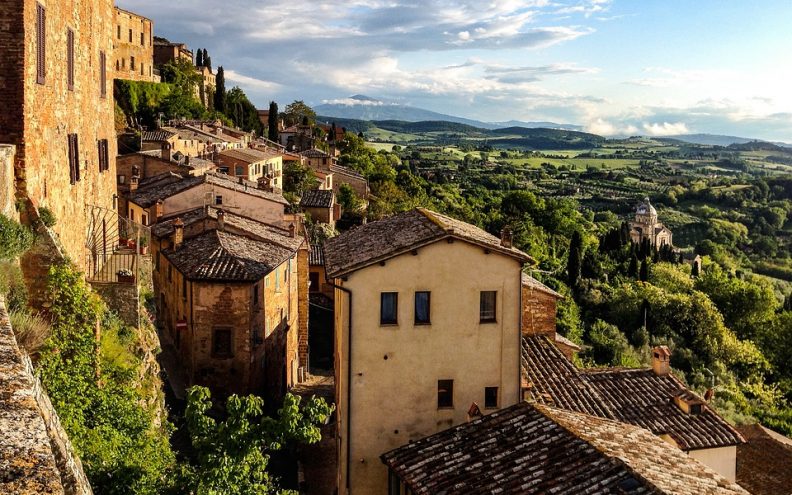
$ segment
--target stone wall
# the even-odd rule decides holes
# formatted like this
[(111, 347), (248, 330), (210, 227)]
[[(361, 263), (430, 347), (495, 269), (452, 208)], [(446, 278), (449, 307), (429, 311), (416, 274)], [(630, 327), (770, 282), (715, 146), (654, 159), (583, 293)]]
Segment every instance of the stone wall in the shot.
[(0, 297), (0, 433), (0, 493), (29, 494), (71, 494), (90, 495), (92, 491), (79, 460), (42, 385), (35, 376), (31, 361), (17, 345), (4, 303)]
[(52, 230), (42, 225), (38, 221), (37, 211), (28, 201), (28, 206), (24, 209), (25, 215), (31, 222), (37, 225), (35, 232), (36, 236), (34, 244), (21, 258), (20, 263), (25, 281), (28, 290), (30, 306), (38, 310), (46, 310), (46, 299), (49, 269), (52, 265), (57, 265), (67, 262), (67, 257), (59, 239)]
[(91, 282), (92, 289), (101, 297), (111, 310), (116, 313), (121, 320), (127, 325), (138, 328), (140, 323), (140, 294), (137, 283), (133, 284), (113, 283)]
[(0, 144), (0, 213), (8, 217), (18, 220), (18, 214), (15, 207), (14, 166), (15, 152), (15, 146)]
[[(114, 12), (114, 30), (113, 34), (114, 46), (113, 64), (116, 71), (116, 78), (142, 81), (159, 82), (159, 77), (154, 75), (153, 48), (153, 22), (149, 19), (125, 10), (115, 7)], [(131, 64), (134, 59), (134, 68)]]
[[(298, 277), (297, 275), (298, 291), (298, 353), (299, 365), (303, 370), (303, 374), (309, 371), (309, 277), (309, 265), (307, 241), (302, 248), (298, 251), (297, 262)], [(297, 378), (304, 378), (304, 375)]]
[(551, 294), (542, 290), (523, 285), (522, 290), (523, 309), (522, 316), (522, 334), (533, 335), (539, 334), (554, 337), (556, 332), (556, 308), (557, 296)]

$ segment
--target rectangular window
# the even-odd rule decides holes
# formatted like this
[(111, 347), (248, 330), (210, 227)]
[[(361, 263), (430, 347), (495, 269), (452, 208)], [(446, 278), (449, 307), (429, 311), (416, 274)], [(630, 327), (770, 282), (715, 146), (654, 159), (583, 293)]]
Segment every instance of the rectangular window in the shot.
[(145, 46), (145, 41), (144, 34), (145, 33), (141, 32), (140, 37), (140, 42), (141, 46)]
[(276, 268), (275, 273), (275, 291), (278, 292), (280, 291), (280, 273)]
[(119, 25), (117, 25), (117, 38), (120, 39), (121, 39), (121, 26)]
[(99, 171), (102, 172), (109, 170), (109, 164), (108, 139), (101, 139), (97, 141)]
[(213, 328), (212, 345), (212, 356), (218, 358), (227, 358), (233, 356), (232, 347), (232, 330), (229, 328)]
[(142, 218), (141, 221), (142, 225), (147, 226), (148, 224), (148, 218), (147, 214), (142, 214)]
[(133, 34), (132, 29), (129, 29), (129, 40), (130, 44), (132, 42)]
[(496, 299), (497, 291), (481, 291), (480, 296), (480, 322), (496, 322)]
[(136, 66), (135, 65), (135, 57), (133, 56), (131, 57), (130, 58), (130, 70), (133, 71), (134, 71)]
[(236, 176), (240, 176), (245, 175), (245, 167), (238, 165), (235, 168), (235, 174)]
[(46, 72), (46, 10), (41, 4), (37, 3), (36, 6), (36, 44), (37, 51), (36, 55), (37, 69), (37, 84), (45, 84)]
[(75, 184), (80, 180), (79, 157), (78, 134), (68, 134), (68, 158), (69, 164), (70, 184)]
[(382, 325), (389, 324), (397, 324), (398, 296), (398, 292), (383, 292), (381, 295), (381, 307), (380, 322)]
[(106, 58), (106, 54), (104, 51), (100, 51), (99, 56), (100, 80), (100, 96), (105, 99), (107, 95), (107, 79)]
[(420, 291), (415, 293), (415, 324), (430, 324), (430, 292), (426, 291)]
[(222, 205), (223, 203), (222, 195), (216, 195), (215, 198), (215, 205)]
[(437, 385), (437, 405), (438, 409), (443, 408), (453, 408), (453, 380), (438, 380)]
[(490, 409), (498, 407), (498, 387), (485, 387), (485, 408)]
[(67, 29), (67, 86), (68, 90), (73, 91), (74, 89), (75, 73), (75, 65), (74, 50), (75, 44), (74, 31), (71, 29)]

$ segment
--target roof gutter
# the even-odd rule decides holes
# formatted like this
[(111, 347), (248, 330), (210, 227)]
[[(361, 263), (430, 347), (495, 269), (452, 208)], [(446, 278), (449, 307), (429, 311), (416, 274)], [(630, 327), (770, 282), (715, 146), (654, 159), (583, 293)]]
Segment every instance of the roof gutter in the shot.
[(329, 285), (346, 293), (348, 297), (348, 317), (347, 356), (346, 362), (347, 366), (347, 384), (346, 419), (346, 478), (345, 482), (347, 491), (347, 495), (351, 493), (350, 487), (351, 445), (350, 439), (351, 437), (351, 406), (352, 384), (352, 377), (351, 373), (352, 365), (352, 298), (353, 294), (350, 290), (337, 284), (328, 278), (326, 273), (325, 278)]

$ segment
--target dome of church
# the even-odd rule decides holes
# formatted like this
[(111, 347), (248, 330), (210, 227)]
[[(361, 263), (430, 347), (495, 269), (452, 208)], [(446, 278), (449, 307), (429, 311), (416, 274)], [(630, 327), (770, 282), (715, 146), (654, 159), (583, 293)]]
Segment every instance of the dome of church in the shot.
[(644, 203), (642, 203), (637, 207), (636, 212), (637, 215), (657, 216), (657, 212), (655, 208), (651, 204), (648, 197), (644, 199)]

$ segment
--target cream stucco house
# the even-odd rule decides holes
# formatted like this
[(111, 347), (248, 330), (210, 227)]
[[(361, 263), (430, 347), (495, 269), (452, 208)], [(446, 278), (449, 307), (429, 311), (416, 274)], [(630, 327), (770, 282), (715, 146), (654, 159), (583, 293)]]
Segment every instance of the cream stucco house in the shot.
[(325, 242), (325, 264), (328, 280), (335, 282), (335, 350), (338, 468), (338, 493), (385, 493), (389, 474), (379, 457), (387, 451), (467, 421), (471, 415), (486, 414), (517, 403), (521, 397), (520, 368), (522, 267), (532, 259), (512, 246), (508, 232), (500, 239), (470, 225), (420, 207), (358, 228)]

